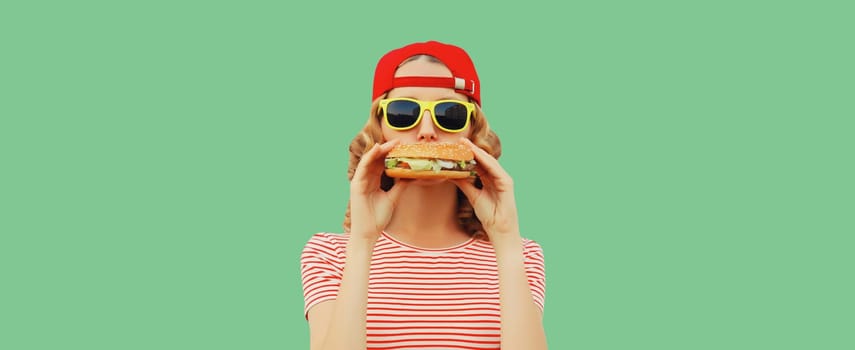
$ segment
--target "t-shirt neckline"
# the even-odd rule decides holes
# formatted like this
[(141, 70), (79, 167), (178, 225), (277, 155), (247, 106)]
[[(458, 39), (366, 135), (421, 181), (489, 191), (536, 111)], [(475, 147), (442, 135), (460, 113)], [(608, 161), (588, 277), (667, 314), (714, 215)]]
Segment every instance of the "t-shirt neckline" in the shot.
[(440, 253), (447, 252), (459, 249), (469, 245), (475, 241), (475, 237), (474, 236), (465, 241), (449, 247), (439, 248), (428, 248), (416, 246), (406, 243), (397, 239), (390, 234), (384, 230), (380, 233), (387, 239), (398, 245), (418, 251), (433, 253)]

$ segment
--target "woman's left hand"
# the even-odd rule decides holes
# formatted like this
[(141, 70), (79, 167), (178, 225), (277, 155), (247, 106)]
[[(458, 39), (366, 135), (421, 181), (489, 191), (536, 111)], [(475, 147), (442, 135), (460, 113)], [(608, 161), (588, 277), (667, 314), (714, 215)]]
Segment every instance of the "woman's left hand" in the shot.
[(472, 205), (477, 216), (491, 240), (495, 242), (509, 237), (519, 239), (519, 230), (518, 217), (514, 194), (513, 181), (509, 175), (494, 157), (464, 137), (461, 142), (466, 145), (473, 151), (476, 164), (476, 171), (480, 178), (483, 185), (479, 190), (475, 185), (473, 179), (457, 179), (453, 181), (462, 191)]

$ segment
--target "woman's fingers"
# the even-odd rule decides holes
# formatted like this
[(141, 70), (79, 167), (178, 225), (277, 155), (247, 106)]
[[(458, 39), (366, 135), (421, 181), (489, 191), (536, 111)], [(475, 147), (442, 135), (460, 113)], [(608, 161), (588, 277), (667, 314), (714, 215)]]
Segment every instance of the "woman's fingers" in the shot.
[(372, 162), (375, 153), (377, 153), (378, 148), (378, 144), (374, 144), (366, 151), (362, 155), (354, 173), (354, 179), (363, 175), (367, 170), (366, 170)]
[(476, 165), (476, 170), (485, 186), (495, 186), (500, 190), (508, 190), (512, 185), (512, 181), (509, 174), (505, 171), (496, 159), (491, 155), (470, 141), (469, 139), (464, 138), (460, 141), (468, 146), (474, 153), (477, 166)]
[(474, 204), (479, 195), (479, 190), (475, 185), (473, 179), (456, 179), (452, 180), (468, 199), (470, 203)]
[(475, 158), (476, 162), (480, 165), (491, 174), (497, 176), (507, 175), (507, 174), (496, 159), (491, 155), (470, 141), (469, 139), (463, 138), (462, 142), (466, 145), (473, 151)]
[(378, 150), (378, 156), (386, 157), (385, 156), (386, 154), (399, 143), (399, 140), (392, 140), (386, 142), (382, 144), (380, 144), (380, 148)]
[(492, 177), (489, 172), (486, 171), (484, 167), (479, 164), (476, 164), (475, 171), (478, 175), (478, 180), (479, 178), (482, 184), (482, 188), (493, 189), (493, 184)]
[(359, 182), (363, 182), (378, 179), (385, 166), (383, 161), (388, 153), (398, 142), (396, 139), (382, 144), (375, 144), (367, 151), (363, 154), (354, 173), (353, 181)]

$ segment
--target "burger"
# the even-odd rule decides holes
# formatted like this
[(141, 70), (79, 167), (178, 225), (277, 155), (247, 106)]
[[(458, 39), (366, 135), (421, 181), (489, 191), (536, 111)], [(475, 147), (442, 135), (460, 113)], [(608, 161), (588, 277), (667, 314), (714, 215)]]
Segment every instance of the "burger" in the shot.
[(475, 162), (473, 152), (463, 144), (455, 143), (433, 143), (400, 144), (394, 147), (387, 155), (385, 161), (385, 174), (390, 177), (397, 178), (429, 179), (450, 178), (466, 178), (474, 175)]

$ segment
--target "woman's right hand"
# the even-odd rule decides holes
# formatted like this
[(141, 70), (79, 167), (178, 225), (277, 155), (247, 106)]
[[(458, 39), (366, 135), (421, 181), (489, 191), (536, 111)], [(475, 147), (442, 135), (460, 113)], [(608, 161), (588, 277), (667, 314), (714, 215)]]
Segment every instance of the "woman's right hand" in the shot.
[(376, 144), (363, 154), (357, 166), (350, 185), (351, 225), (350, 233), (353, 237), (364, 238), (372, 241), (376, 240), (389, 222), (400, 194), (409, 182), (396, 179), (394, 186), (387, 192), (382, 190), (380, 186), (381, 176), (385, 169), (385, 157), (392, 148), (397, 145), (398, 141), (391, 141), (381, 144)]

